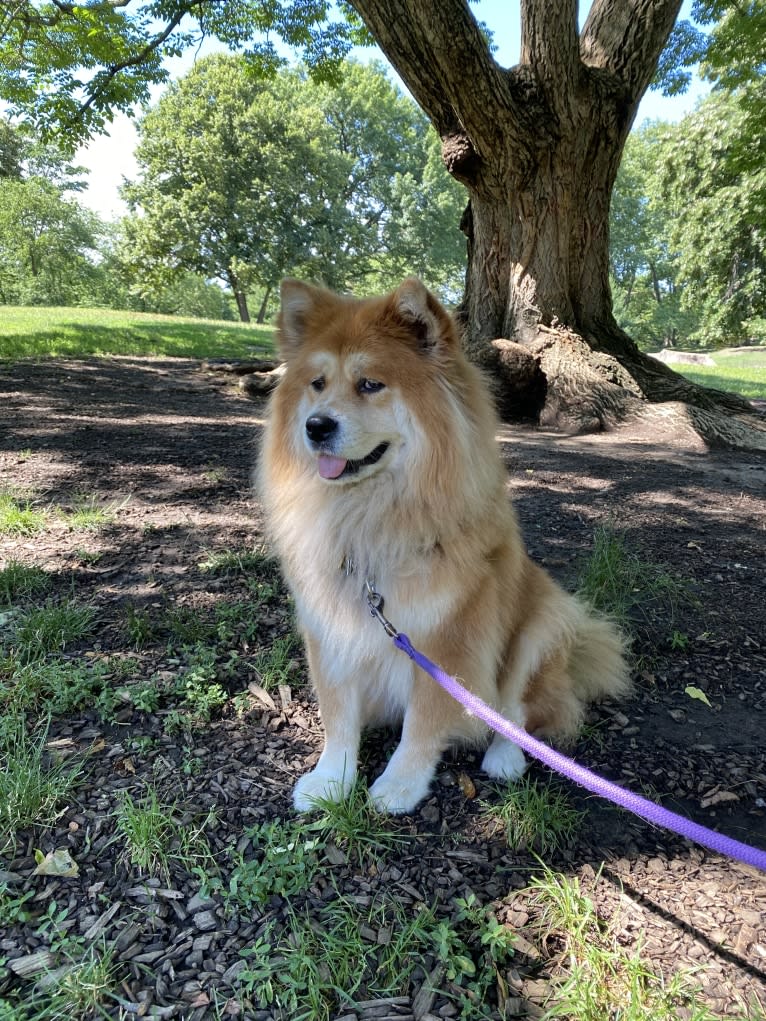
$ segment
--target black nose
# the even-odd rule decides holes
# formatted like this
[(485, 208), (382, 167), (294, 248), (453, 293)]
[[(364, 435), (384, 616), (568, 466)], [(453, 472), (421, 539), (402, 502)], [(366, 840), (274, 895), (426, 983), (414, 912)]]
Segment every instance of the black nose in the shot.
[(337, 428), (338, 422), (331, 417), (326, 415), (311, 415), (306, 422), (306, 431), (309, 438), (312, 442), (317, 444), (325, 442), (330, 438)]

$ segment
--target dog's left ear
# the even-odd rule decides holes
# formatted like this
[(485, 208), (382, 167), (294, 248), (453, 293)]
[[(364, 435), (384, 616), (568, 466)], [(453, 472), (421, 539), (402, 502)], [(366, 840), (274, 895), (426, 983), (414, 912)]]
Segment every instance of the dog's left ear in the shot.
[(394, 312), (397, 318), (412, 334), (417, 343), (419, 350), (426, 354), (446, 349), (456, 343), (455, 326), (450, 316), (439, 302), (418, 278), (410, 277), (405, 280), (391, 296)]

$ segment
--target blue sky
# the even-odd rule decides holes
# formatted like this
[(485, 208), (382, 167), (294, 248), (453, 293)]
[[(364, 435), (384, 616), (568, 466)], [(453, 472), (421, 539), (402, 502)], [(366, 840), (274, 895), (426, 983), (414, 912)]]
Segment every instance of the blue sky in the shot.
[[(79, 198), (105, 218), (122, 215), (125, 211), (117, 192), (124, 178), (133, 178), (137, 172), (133, 152), (136, 141), (135, 122), (122, 114), (115, 118), (109, 136), (98, 136), (79, 152), (75, 161), (89, 169), (89, 188)], [(520, 43), (520, 20), (518, 0), (480, 0), (472, 5), (473, 12), (492, 29), (497, 50), (494, 58), (504, 66), (511, 66), (518, 62)], [(676, 97), (664, 97), (658, 92), (648, 91), (641, 103), (636, 121), (637, 126), (648, 119), (678, 120), (691, 110), (708, 89), (696, 77), (686, 94)], [(184, 75), (193, 62), (194, 56), (191, 52), (168, 63), (173, 77)], [(378, 50), (363, 50), (359, 52), (360, 59), (370, 59), (376, 55), (384, 60)], [(685, 0), (680, 17), (688, 17), (691, 0)], [(589, 3), (583, 3), (582, 18), (587, 12)], [(210, 52), (209, 48), (203, 48), (202, 53)]]

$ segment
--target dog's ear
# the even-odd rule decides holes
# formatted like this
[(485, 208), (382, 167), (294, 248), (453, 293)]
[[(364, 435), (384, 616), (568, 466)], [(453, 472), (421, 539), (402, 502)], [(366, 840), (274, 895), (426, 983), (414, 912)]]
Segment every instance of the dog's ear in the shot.
[(278, 335), (280, 354), (286, 359), (299, 350), (306, 338), (309, 326), (309, 320), (312, 314), (327, 296), (327, 292), (319, 288), (293, 278), (284, 278), (280, 288), (281, 305), (278, 321)]
[(456, 343), (455, 327), (450, 316), (439, 302), (418, 278), (410, 277), (404, 281), (391, 296), (395, 316), (408, 330), (414, 338), (420, 351), (427, 354), (443, 350)]

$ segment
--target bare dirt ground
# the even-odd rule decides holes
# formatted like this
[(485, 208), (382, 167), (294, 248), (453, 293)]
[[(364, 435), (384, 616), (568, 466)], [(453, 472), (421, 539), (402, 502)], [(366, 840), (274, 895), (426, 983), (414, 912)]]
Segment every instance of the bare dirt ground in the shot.
[[(599, 525), (614, 524), (637, 554), (687, 582), (691, 595), (669, 622), (667, 606), (647, 604), (636, 619), (637, 691), (629, 703), (597, 709), (574, 753), (577, 759), (621, 784), (653, 795), (669, 808), (751, 844), (766, 848), (766, 456), (703, 452), (684, 436), (659, 448), (646, 430), (567, 439), (509, 426), (501, 436), (514, 496), (530, 552), (568, 585), (573, 583)], [(2, 538), (0, 558), (31, 562), (53, 573), (57, 590), (98, 605), (99, 633), (77, 656), (130, 656), (135, 670), (148, 676), (175, 669), (161, 640), (133, 650), (125, 634), (127, 610), (187, 607), (202, 615), (219, 601), (247, 594), (239, 580), (214, 577), (198, 568), (209, 551), (252, 549), (263, 541), (251, 476), (264, 408), (221, 377), (183, 360), (114, 359), (16, 364), (0, 368), (0, 471), (3, 484), (51, 505), (70, 506), (79, 493), (119, 507), (112, 524), (87, 535), (55, 522), (38, 537)], [(318, 715), (299, 662), (291, 686), (271, 706), (255, 701), (243, 716), (228, 710), (183, 736), (163, 729), (163, 712), (146, 713), (128, 704), (107, 724), (92, 710), (52, 722), (51, 738), (75, 750), (91, 748), (89, 778), (51, 831), (22, 833), (14, 860), (0, 862), (0, 872), (34, 894), (40, 912), (51, 899), (68, 910), (75, 932), (97, 931), (115, 945), (121, 970), (121, 998), (139, 1016), (212, 1019), (216, 1002), (231, 1016), (270, 1018), (266, 1005), (239, 1000), (235, 987), (240, 955), (281, 905), (231, 918), (217, 900), (201, 905), (191, 878), (171, 875), (161, 891), (143, 885), (110, 841), (119, 791), (139, 791), (147, 778), (160, 783), (192, 813), (218, 811), (210, 842), (221, 861), (232, 844), (249, 853), (243, 832), (259, 820), (291, 817), (291, 785), (318, 755), (321, 739)], [(715, 855), (567, 787), (586, 819), (572, 845), (547, 861), (552, 869), (577, 877), (604, 919), (612, 919), (623, 943), (669, 974), (679, 967), (697, 968), (703, 1000), (722, 1016), (735, 1016), (742, 1002), (766, 1004), (766, 874)], [(529, 849), (514, 850), (484, 823), (480, 803), (494, 796), (476, 753), (456, 752), (447, 758), (432, 795), (416, 814), (395, 823), (406, 841), (370, 871), (342, 858), (325, 864), (326, 880), (307, 897), (308, 911), (326, 895), (329, 879), (350, 896), (367, 897), (393, 884), (404, 905), (435, 901), (445, 906), (472, 890), (483, 903), (498, 900), (498, 916), (534, 944), (533, 909), (520, 893), (539, 864)], [(534, 957), (520, 952), (507, 976), (509, 1016), (539, 1016), (549, 977), (558, 967), (554, 946)], [(345, 1017), (452, 1017), (455, 1007), (447, 997), (423, 997), (415, 979), (396, 1001), (338, 1010)], [(248, 689), (250, 659), (290, 626), (282, 605), (256, 611), (257, 636), (241, 644), (230, 691)], [(76, 879), (31, 877), (34, 848), (68, 847), (81, 869)], [(0, 933), (0, 956), (11, 961), (36, 949), (32, 922)], [(374, 774), (394, 746), (394, 734), (376, 734), (366, 743), (366, 770)], [(22, 981), (0, 969), (0, 993)], [(710, 706), (684, 692), (690, 684), (705, 692)], [(433, 962), (424, 961), (420, 986)]]

